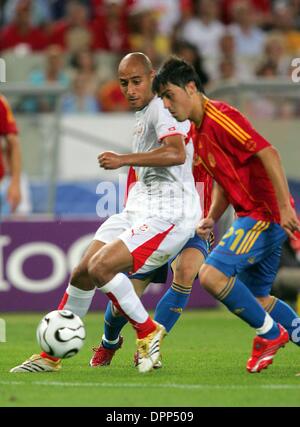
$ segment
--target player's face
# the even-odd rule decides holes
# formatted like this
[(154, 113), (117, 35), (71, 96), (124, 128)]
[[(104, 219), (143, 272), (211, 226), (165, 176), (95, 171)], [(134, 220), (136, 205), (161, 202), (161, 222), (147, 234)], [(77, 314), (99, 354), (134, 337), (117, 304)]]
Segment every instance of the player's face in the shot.
[(152, 81), (154, 76), (154, 72), (147, 72), (142, 64), (134, 62), (135, 63), (129, 63), (124, 65), (119, 68), (119, 80), (121, 89), (124, 95), (128, 101), (130, 106), (135, 110), (140, 110), (144, 108), (150, 102), (153, 97), (152, 86)]
[(178, 86), (169, 83), (161, 88), (159, 95), (162, 99), (165, 106), (176, 120), (180, 122), (184, 121), (190, 117), (190, 113), (192, 108), (192, 101), (190, 96), (188, 92), (184, 89)]

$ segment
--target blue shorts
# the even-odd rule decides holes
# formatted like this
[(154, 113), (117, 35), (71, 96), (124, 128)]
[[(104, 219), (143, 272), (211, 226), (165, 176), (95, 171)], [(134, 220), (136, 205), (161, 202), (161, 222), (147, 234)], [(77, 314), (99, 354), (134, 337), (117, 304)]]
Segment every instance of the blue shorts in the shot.
[(209, 250), (210, 250), (208, 241), (202, 239), (197, 235), (195, 233), (194, 237), (190, 238), (188, 241), (178, 254), (167, 263), (157, 269), (152, 271), (148, 273), (134, 274), (129, 276), (130, 279), (136, 279), (143, 280), (150, 276), (153, 276), (151, 280), (152, 283), (165, 283), (167, 279), (169, 267), (177, 256), (182, 253), (185, 249), (190, 248), (194, 248), (199, 250), (203, 255), (206, 260)]
[(205, 263), (213, 266), (228, 277), (237, 276), (250, 290), (255, 296), (260, 297), (269, 295), (273, 283), (279, 267), (282, 244), (287, 239), (287, 235), (283, 228), (278, 224), (264, 221), (258, 221), (250, 217), (242, 217), (235, 220), (229, 230), (207, 258)]

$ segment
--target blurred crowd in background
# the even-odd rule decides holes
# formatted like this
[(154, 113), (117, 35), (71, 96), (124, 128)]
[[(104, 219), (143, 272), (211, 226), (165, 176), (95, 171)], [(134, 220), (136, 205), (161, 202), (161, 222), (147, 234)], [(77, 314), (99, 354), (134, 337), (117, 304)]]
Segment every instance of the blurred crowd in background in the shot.
[[(36, 85), (58, 82), (68, 87), (70, 91), (63, 97), (63, 112), (128, 111), (128, 106), (120, 91), (116, 74), (118, 61), (126, 52), (141, 51), (148, 55), (156, 68), (172, 52), (193, 63), (207, 90), (228, 83), (255, 81), (259, 77), (270, 79), (291, 79), (292, 68), (291, 63), (293, 58), (300, 57), (300, 0), (85, 0), (0, 0), (1, 21), (0, 42), (0, 55), (5, 58), (7, 54), (33, 58), (43, 56), (43, 66), (33, 66), (23, 80)], [(294, 117), (300, 115), (299, 102), (284, 104), (280, 108), (264, 101), (262, 106), (256, 105), (256, 111), (266, 117)], [(49, 112), (53, 107), (49, 97), (41, 101), (27, 98), (17, 108), (25, 112)]]

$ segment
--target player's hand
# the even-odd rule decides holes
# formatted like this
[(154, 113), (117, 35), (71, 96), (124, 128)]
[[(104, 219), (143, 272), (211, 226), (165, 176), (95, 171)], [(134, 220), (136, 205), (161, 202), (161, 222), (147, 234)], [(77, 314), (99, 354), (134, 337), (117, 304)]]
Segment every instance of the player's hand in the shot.
[(200, 238), (207, 240), (209, 237), (211, 232), (213, 232), (213, 230), (215, 222), (212, 218), (204, 218), (203, 221), (202, 219), (196, 229), (196, 232)]
[(16, 208), (17, 208), (21, 201), (21, 192), (19, 182), (11, 181), (7, 191), (7, 195), (6, 197), (9, 204), (12, 212), (15, 212)]
[(117, 169), (123, 166), (122, 160), (122, 156), (120, 154), (113, 152), (107, 151), (109, 152), (104, 152), (99, 154), (98, 158), (98, 162), (100, 167), (108, 170)]
[(296, 236), (295, 238), (294, 233), (296, 231), (300, 231), (300, 223), (298, 219), (295, 210), (291, 207), (293, 206), (287, 206), (289, 207), (282, 208), (280, 209), (281, 225), (291, 239), (296, 240)]

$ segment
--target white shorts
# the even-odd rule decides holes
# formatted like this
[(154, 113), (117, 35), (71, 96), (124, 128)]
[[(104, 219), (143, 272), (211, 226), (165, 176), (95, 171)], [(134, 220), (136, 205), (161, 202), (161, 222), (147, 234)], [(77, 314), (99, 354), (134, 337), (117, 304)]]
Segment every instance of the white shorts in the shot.
[(178, 253), (187, 242), (195, 233), (194, 227), (183, 225), (175, 225), (157, 217), (151, 217), (138, 220), (125, 212), (114, 215), (107, 219), (99, 228), (95, 234), (94, 239), (106, 243), (110, 243), (117, 239), (122, 240), (129, 250), (133, 257), (133, 269), (131, 273), (147, 273), (158, 268), (167, 262)]

